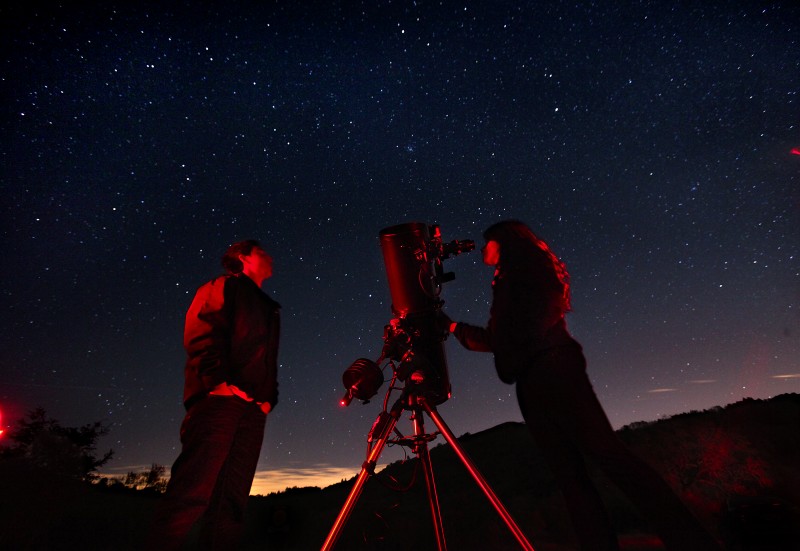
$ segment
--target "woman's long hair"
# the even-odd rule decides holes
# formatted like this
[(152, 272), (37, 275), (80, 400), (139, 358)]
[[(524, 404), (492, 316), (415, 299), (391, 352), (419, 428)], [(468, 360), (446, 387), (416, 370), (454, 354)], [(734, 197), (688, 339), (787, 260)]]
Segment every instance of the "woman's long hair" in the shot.
[(569, 275), (565, 264), (556, 257), (546, 242), (537, 237), (532, 230), (523, 223), (517, 220), (505, 220), (497, 223), (488, 228), (483, 234), (485, 239), (498, 242), (500, 246), (500, 256), (498, 267), (500, 273), (515, 274), (533, 274), (540, 273), (545, 270), (554, 276), (554, 284), (559, 285), (560, 289), (561, 308), (563, 312), (571, 311), (571, 301)]

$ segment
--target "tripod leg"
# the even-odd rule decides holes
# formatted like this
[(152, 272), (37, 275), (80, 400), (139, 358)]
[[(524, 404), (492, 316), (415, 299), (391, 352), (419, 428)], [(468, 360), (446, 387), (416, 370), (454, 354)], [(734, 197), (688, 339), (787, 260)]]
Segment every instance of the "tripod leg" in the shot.
[(401, 397), (394, 405), (389, 414), (389, 419), (383, 424), (376, 442), (371, 448), (353, 487), (344, 504), (320, 551), (329, 551), (333, 549), (343, 529), (359, 498), (368, 479), (373, 473), (380, 455), (404, 408)]
[(435, 408), (424, 399), (419, 399), (418, 403), (424, 408), (448, 443), (486, 496), (520, 545), (526, 551), (534, 551), (533, 547), (507, 510), (474, 464), (461, 447), (457, 440)]
[(432, 515), (432, 519), (435, 532), (438, 551), (446, 551), (447, 548), (436, 486), (425, 434), (423, 415), (421, 410), (415, 409), (412, 418), (417, 439), (414, 450), (423, 468), (427, 492)]

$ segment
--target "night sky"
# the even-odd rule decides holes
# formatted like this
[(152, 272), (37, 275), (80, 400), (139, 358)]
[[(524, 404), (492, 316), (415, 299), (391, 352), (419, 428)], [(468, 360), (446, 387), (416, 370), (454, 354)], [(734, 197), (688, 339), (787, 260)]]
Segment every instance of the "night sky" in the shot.
[[(256, 494), (289, 486), (326, 485), (357, 474), (387, 384), (370, 404), (340, 408), (342, 372), (358, 357), (377, 359), (392, 308), (377, 234), (382, 228), (411, 221), (440, 224), (444, 239), (475, 239), (496, 220), (521, 218), (547, 241), (572, 272), (573, 309), (568, 327), (584, 347), (596, 391), (614, 426), (800, 390), (800, 10), (795, 2), (530, 1), (454, 2), (284, 2), (99, 2), (92, 10), (32, 2), (0, 8), (2, 31), (2, 291), (0, 345), (0, 410), (5, 428), (39, 405), (66, 427), (102, 420), (112, 428), (97, 450), (116, 452), (104, 472), (120, 474), (172, 463), (178, 453), (183, 377), (182, 320), (197, 287), (222, 271), (218, 260), (230, 242), (257, 237), (275, 260), (275, 274), (263, 288), (283, 306), (279, 404), (268, 420)], [(438, 409), (457, 436), (521, 419), (512, 387), (498, 382), (490, 355), (465, 352), (452, 337), (446, 344), (454, 395)], [(483, 325), (488, 317), (492, 272), (474, 251), (445, 261), (457, 279), (444, 285), (445, 310), (454, 319)], [(385, 462), (404, 457), (401, 448), (384, 452)], [(405, 418), (397, 428), (412, 432)]]

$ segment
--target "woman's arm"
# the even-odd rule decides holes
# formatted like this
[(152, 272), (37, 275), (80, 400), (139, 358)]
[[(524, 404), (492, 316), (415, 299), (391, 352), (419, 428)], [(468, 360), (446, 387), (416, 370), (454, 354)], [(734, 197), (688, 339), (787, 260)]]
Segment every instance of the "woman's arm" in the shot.
[(475, 326), (461, 322), (452, 322), (450, 329), (456, 338), (463, 346), (469, 350), (476, 351), (491, 352), (490, 338), (488, 330), (486, 328)]

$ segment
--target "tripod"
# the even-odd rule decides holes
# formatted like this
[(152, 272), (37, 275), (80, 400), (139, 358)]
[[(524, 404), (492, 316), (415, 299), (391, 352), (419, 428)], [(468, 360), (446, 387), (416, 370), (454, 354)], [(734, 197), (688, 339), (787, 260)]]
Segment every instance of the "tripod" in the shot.
[(420, 461), (423, 469), (438, 551), (447, 551), (446, 542), (433, 472), (427, 445), (436, 436), (425, 434), (423, 412), (429, 416), (485, 495), (524, 551), (534, 551), (533, 547), (477, 468), (466, 454), (436, 409), (425, 396), (424, 385), (411, 382), (405, 386), (402, 394), (389, 411), (382, 411), (369, 434), (376, 439), (371, 448), (353, 487), (330, 532), (322, 547), (322, 551), (332, 551), (368, 479), (372, 475), (380, 455), (404, 410), (411, 410), (415, 435), (410, 441), (411, 447)]

